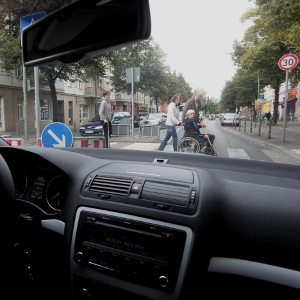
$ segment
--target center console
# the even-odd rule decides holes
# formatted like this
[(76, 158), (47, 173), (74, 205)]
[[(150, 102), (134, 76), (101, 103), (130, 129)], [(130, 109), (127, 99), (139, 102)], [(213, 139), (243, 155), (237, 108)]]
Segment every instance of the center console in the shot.
[(72, 240), (71, 259), (71, 272), (74, 282), (73, 291), (74, 297), (92, 299), (103, 299), (125, 295), (132, 299), (177, 299), (181, 287), (189, 254), (192, 237), (192, 232), (188, 227), (130, 215), (85, 207), (80, 207), (77, 212)]

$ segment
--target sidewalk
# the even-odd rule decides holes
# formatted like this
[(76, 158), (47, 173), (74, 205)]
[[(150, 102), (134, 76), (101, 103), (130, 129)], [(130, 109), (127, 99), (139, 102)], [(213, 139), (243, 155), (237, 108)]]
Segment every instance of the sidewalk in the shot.
[(277, 126), (271, 126), (270, 139), (269, 136), (269, 126), (262, 124), (259, 136), (259, 123), (252, 122), (252, 133), (251, 130), (251, 121), (246, 121), (246, 132), (245, 129), (245, 121), (241, 121), (241, 127), (237, 126), (236, 127), (226, 126), (222, 126), (223, 129), (232, 133), (243, 137), (254, 142), (263, 144), (270, 147), (274, 148), (282, 152), (291, 157), (300, 161), (300, 122), (294, 122), (288, 121), (285, 130), (285, 142), (283, 142), (283, 133), (284, 133), (282, 121), (278, 121)]

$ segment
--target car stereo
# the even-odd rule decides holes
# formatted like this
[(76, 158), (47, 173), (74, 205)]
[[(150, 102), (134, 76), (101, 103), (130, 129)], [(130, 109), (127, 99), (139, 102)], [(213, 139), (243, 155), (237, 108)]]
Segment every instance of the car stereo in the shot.
[[(190, 229), (185, 227), (123, 214), (87, 208), (80, 208), (80, 213), (78, 213), (78, 220), (76, 233), (74, 233), (74, 241), (73, 262), (81, 267), (82, 270), (90, 269), (98, 273), (105, 274), (111, 276), (140, 285), (168, 293), (173, 293), (176, 288), (180, 272), (183, 277), (183, 257), (187, 261), (187, 247), (189, 247), (191, 238), (191, 233)], [(87, 275), (83, 273), (76, 272), (80, 275)]]

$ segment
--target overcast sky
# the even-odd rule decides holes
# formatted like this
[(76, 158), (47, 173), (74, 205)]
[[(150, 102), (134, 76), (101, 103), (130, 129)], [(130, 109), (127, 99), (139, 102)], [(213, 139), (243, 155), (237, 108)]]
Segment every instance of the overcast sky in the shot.
[(230, 80), (235, 73), (235, 68), (232, 62), (231, 57), (228, 53), (232, 51), (232, 46), (235, 39), (241, 40), (249, 23), (244, 24), (240, 21), (240, 17), (248, 8), (253, 7), (253, 3), (246, 0), (150, 0), (150, 5), (152, 24), (152, 30), (151, 34), (155, 40), (160, 46), (167, 56), (167, 63), (172, 69), (182, 73), (185, 79), (191, 86), (193, 90), (199, 87), (204, 89), (208, 94), (211, 99), (213, 97), (219, 99), (226, 80)]

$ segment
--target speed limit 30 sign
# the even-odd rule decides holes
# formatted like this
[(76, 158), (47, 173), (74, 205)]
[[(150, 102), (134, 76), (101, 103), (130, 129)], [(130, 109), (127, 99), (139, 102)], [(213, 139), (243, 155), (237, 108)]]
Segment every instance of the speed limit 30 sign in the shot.
[(296, 55), (292, 54), (287, 54), (283, 56), (282, 56), (278, 62), (278, 64), (279, 68), (283, 70), (288, 71), (295, 68), (298, 64), (298, 57)]

